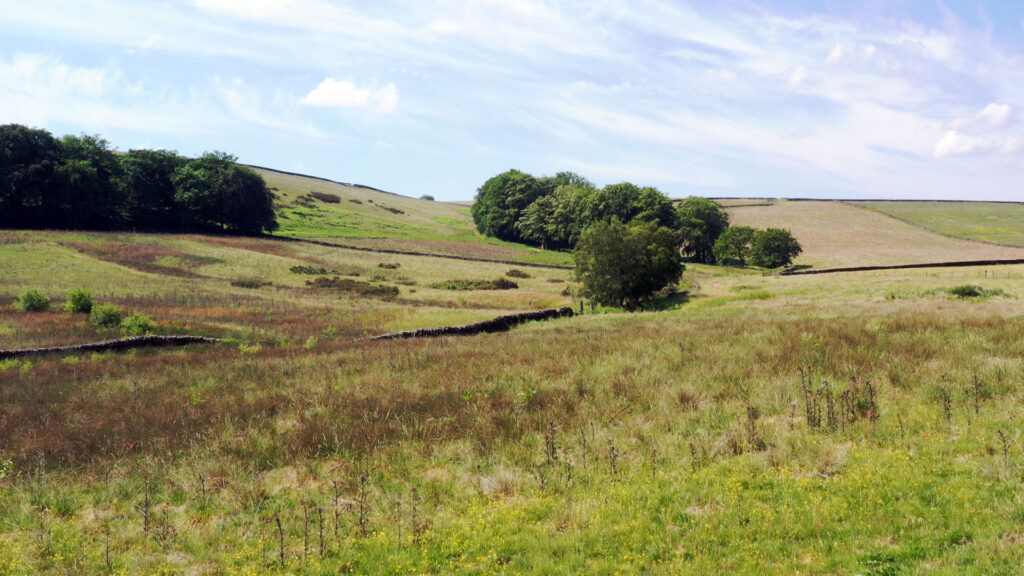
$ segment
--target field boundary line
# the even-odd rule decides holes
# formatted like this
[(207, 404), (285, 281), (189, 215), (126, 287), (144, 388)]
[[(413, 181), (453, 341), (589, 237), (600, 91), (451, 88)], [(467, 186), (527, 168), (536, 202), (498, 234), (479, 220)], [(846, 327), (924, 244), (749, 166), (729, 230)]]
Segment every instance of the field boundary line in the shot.
[(55, 347), (4, 350), (0, 350), (0, 360), (60, 353), (93, 352), (102, 352), (147, 347), (157, 347), (180, 346), (197, 343), (218, 343), (224, 340), (210, 337), (183, 335), (175, 336), (151, 336), (139, 336), (93, 343)]
[(802, 270), (788, 271), (784, 270), (775, 274), (779, 276), (792, 276), (826, 274), (836, 273), (891, 270), (912, 269), (943, 268), (990, 266), (1013, 265), (1024, 264), (1024, 259), (1007, 259), (1005, 260), (989, 260), (948, 262), (913, 264), (874, 266), (847, 267), (831, 268), (815, 270)]
[(538, 311), (512, 314), (500, 316), (492, 319), (463, 325), (419, 329), (387, 333), (379, 335), (356, 339), (355, 342), (368, 341), (377, 341), (413, 338), (434, 338), (453, 335), (473, 335), (485, 333), (503, 332), (521, 324), (532, 321), (540, 321), (558, 318), (575, 316), (572, 307), (563, 307), (555, 309), (547, 309)]
[(535, 263), (510, 260), (489, 259), (454, 255), (390, 249), (363, 247), (304, 238), (270, 235), (264, 235), (264, 238), (280, 240), (290, 242), (297, 242), (349, 250), (377, 253), (441, 258), (475, 262), (502, 264), (527, 267), (566, 270), (574, 270), (573, 266)]

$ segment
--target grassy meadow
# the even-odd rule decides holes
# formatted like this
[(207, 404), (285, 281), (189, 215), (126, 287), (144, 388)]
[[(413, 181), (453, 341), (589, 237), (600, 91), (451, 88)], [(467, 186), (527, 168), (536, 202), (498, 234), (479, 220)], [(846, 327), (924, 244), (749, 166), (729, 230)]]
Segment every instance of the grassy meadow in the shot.
[[(84, 342), (118, 335), (58, 308), (73, 287), (155, 318), (159, 331), (223, 337), (218, 345), (0, 362), (0, 574), (767, 574), (1014, 574), (1024, 561), (1024, 266), (779, 277), (739, 269), (693, 265), (683, 274), (692, 292), (658, 303), (659, 312), (612, 311), (522, 326), (504, 334), (380, 342), (355, 340), (384, 331), (470, 322), (508, 312), (573, 304), (571, 271), (529, 268), (514, 290), (449, 290), (432, 286), (448, 280), (508, 278), (509, 265), (369, 253), (267, 239), (48, 232), (0, 232), (0, 349)], [(808, 250), (806, 262), (821, 266), (870, 260), (956, 259), (967, 247), (999, 255), (1004, 248), (953, 241), (841, 203), (782, 203), (767, 207), (735, 207), (731, 214), (743, 223), (768, 222), (754, 210), (780, 214)], [(872, 248), (872, 241), (809, 231), (815, 209), (837, 229), (914, 241), (902, 254)], [(30, 286), (51, 295), (55, 308), (42, 314), (15, 311), (12, 300)], [(949, 289), (980, 284), (983, 296), (958, 299)], [(465, 255), (491, 244), (451, 239)], [(399, 207), (398, 200), (382, 195), (369, 198)]]
[(855, 202), (851, 204), (888, 215), (923, 228), (951, 236), (1013, 246), (1024, 246), (1024, 204), (1015, 203), (977, 202), (959, 203), (923, 202)]

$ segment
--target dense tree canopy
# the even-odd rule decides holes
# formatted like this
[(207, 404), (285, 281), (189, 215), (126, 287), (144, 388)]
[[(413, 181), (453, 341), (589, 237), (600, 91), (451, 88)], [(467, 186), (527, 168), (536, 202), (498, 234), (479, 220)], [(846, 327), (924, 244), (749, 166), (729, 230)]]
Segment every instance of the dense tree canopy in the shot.
[(536, 178), (515, 169), (488, 180), (478, 191), (472, 212), (477, 229), (483, 234), (508, 240), (528, 242), (553, 248), (570, 248), (575, 246), (585, 228), (596, 222), (617, 219), (623, 222), (653, 222), (673, 230), (678, 227), (678, 217), (669, 198), (653, 187), (640, 187), (628, 182), (610, 185), (598, 189), (587, 179), (573, 172), (561, 172), (552, 177)]
[(729, 226), (729, 216), (720, 205), (709, 199), (698, 197), (690, 197), (683, 200), (677, 208), (680, 232), (683, 244), (683, 251), (696, 262), (710, 264), (715, 263), (714, 246), (718, 238)]
[(731, 226), (720, 235), (713, 246), (713, 251), (716, 261), (722, 265), (730, 261), (735, 261), (741, 266), (745, 266), (749, 255), (751, 242), (756, 232), (754, 228), (747, 226)]
[(585, 295), (600, 304), (635, 308), (665, 287), (678, 282), (684, 269), (676, 245), (675, 234), (669, 229), (650, 222), (627, 225), (616, 219), (608, 221), (598, 221), (584, 231), (575, 250), (576, 272), (578, 280), (582, 282)]
[(476, 227), (483, 234), (505, 240), (514, 241), (525, 240), (515, 225), (529, 205), (542, 196), (553, 191), (554, 181), (544, 182), (526, 173), (516, 170), (511, 170), (490, 178), (478, 191), (471, 212)]
[(776, 268), (790, 265), (795, 257), (802, 252), (802, 248), (790, 231), (779, 228), (769, 228), (756, 232), (751, 241), (750, 260), (753, 265), (768, 268)]
[(167, 151), (135, 150), (120, 155), (111, 150), (107, 141), (97, 136), (65, 136), (57, 140), (47, 131), (12, 124), (0, 126), (0, 227), (17, 228), (135, 229), (139, 230), (216, 231), (249, 234), (275, 230), (277, 226), (270, 192), (261, 176), (251, 169), (238, 164), (235, 157), (219, 152), (209, 153), (191, 160)]

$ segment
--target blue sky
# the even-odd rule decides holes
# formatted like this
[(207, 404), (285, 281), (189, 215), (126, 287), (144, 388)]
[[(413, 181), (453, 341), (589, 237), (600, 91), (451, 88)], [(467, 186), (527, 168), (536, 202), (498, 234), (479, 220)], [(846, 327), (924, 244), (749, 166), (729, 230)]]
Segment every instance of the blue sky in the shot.
[(1007, 0), (936, 2), (900, 0), (829, 1), (423, 0), (416, 1), (262, 0), (116, 1), (0, 0), (0, 122), (43, 127), (54, 133), (100, 133), (118, 148), (168, 148), (190, 156), (216, 149), (234, 153), (244, 162), (373, 186), (412, 196), (430, 194), (441, 200), (470, 199), (486, 178), (513, 167), (539, 175), (572, 169), (601, 185), (623, 181), (655, 186), (670, 195), (1024, 200), (1024, 4)]

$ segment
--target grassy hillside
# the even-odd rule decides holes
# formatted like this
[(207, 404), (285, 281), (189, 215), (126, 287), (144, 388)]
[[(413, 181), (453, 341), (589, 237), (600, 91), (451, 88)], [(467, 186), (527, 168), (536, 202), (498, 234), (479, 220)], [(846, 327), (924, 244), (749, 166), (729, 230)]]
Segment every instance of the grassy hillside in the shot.
[(264, 169), (257, 169), (277, 196), (275, 203), (280, 228), (276, 234), (293, 237), (343, 240), (345, 244), (382, 248), (473, 256), (485, 258), (556, 264), (569, 264), (571, 259), (568, 254), (541, 250), (485, 237), (476, 232), (468, 207), (460, 204), (414, 199), (361, 186), (343, 184)]
[(953, 203), (945, 202), (852, 202), (853, 205), (883, 213), (924, 228), (944, 234), (963, 238), (1016, 246), (1024, 246), (1024, 204), (981, 202)]
[(779, 200), (768, 206), (728, 207), (732, 224), (760, 227), (776, 226), (790, 229), (804, 248), (804, 252), (795, 263), (823, 267), (912, 264), (964, 260), (1007, 259), (1024, 258), (1024, 249), (989, 245), (945, 237), (877, 213), (837, 201), (791, 201)]
[[(690, 266), (685, 274), (700, 290), (658, 312), (597, 314), (523, 326), (505, 334), (383, 342), (354, 340), (388, 330), (461, 323), (512, 311), (570, 304), (566, 271), (530, 269), (514, 291), (455, 291), (430, 286), (443, 280), (507, 277), (510, 266), (368, 253), (273, 240), (198, 236), (0, 232), (0, 348), (64, 344), (119, 336), (62, 310), (28, 314), (14, 310), (12, 298), (31, 286), (60, 301), (71, 288), (87, 287), (98, 300), (152, 316), (160, 331), (226, 337), (225, 344), (113, 354), (66, 355), (0, 362), (0, 573), (7, 574), (689, 574), (1011, 574), (1024, 563), (1024, 412), (1024, 343), (1024, 266), (875, 272), (829, 276), (775, 277), (729, 268)], [(816, 205), (820, 224), (861, 229), (867, 235), (891, 234), (894, 220), (838, 203), (786, 203), (738, 211), (777, 210), (792, 222), (810, 222)], [(821, 234), (815, 249), (824, 263), (873, 255)], [(371, 286), (361, 292), (306, 284), (335, 277)], [(949, 290), (969, 283), (983, 286), (984, 295), (960, 300)], [(924, 250), (910, 243), (899, 258), (919, 257)]]

